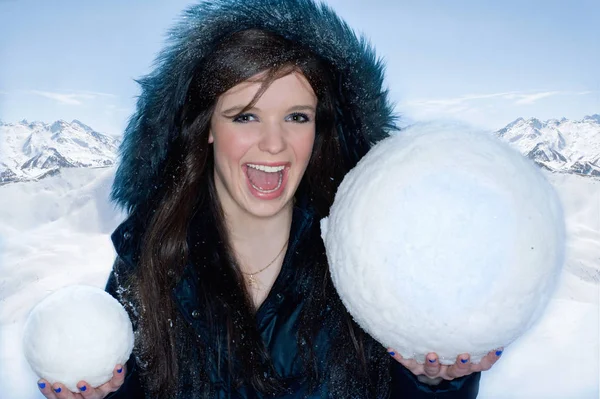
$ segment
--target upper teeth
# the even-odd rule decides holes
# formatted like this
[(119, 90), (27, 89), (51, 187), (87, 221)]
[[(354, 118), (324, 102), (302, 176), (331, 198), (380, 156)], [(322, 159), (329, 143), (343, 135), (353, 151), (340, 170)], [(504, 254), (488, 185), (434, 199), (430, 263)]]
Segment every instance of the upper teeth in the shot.
[(247, 164), (248, 166), (249, 167), (266, 172), (272, 173), (281, 171), (286, 167), (282, 166), (271, 166), (252, 164)]

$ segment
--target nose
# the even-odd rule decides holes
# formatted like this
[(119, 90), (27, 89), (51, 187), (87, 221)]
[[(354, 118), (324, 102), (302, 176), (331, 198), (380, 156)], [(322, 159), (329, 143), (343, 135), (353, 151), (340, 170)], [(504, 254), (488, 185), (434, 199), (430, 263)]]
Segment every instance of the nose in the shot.
[(279, 153), (285, 149), (286, 145), (284, 134), (285, 134), (284, 127), (279, 123), (274, 122), (270, 123), (263, 123), (263, 128), (261, 134), (261, 139), (259, 143), (259, 150), (270, 153), (275, 154)]

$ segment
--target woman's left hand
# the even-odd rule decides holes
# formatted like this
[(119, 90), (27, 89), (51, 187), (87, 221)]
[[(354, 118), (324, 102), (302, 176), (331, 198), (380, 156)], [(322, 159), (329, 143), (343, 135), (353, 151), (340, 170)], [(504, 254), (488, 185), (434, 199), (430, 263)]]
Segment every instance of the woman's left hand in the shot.
[(469, 354), (460, 354), (454, 364), (449, 366), (440, 364), (437, 354), (433, 353), (429, 353), (426, 357), (424, 364), (419, 364), (413, 359), (405, 359), (393, 349), (388, 348), (388, 351), (392, 357), (417, 376), (423, 376), (427, 379), (420, 381), (432, 384), (440, 383), (442, 379), (447, 380), (451, 380), (477, 372), (489, 370), (501, 356), (503, 348), (488, 353), (478, 364), (471, 363)]

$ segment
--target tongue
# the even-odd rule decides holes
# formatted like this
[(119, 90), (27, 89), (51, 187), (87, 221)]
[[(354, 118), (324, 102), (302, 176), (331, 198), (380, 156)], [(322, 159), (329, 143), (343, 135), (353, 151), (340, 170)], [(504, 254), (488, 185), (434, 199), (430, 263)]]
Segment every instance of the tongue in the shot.
[(248, 177), (250, 181), (254, 186), (263, 191), (269, 191), (273, 190), (278, 187), (280, 177), (282, 172), (266, 172), (258, 170), (254, 168), (248, 167), (247, 170)]

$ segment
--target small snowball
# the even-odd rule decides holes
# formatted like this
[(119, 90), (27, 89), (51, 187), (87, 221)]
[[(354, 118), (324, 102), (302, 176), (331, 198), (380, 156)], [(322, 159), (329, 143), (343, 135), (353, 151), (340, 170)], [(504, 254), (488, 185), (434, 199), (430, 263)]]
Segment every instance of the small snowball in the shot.
[(95, 388), (111, 380), (114, 367), (118, 364), (125, 364), (131, 354), (134, 342), (134, 337), (131, 322), (125, 310), (117, 300), (101, 289), (89, 286), (75, 285), (58, 290), (47, 297), (34, 307), (26, 321), (23, 342), (25, 356), (34, 372), (51, 383), (60, 382), (74, 392), (78, 392), (77, 383), (83, 380)]
[(537, 168), (527, 159), (492, 135), (456, 125), (426, 124), (409, 128), (377, 144), (345, 178), (339, 188), (329, 216), (321, 221), (321, 228), (334, 283), (345, 305), (359, 325), (386, 347), (392, 347), (404, 357), (423, 363), (428, 352), (436, 352), (443, 364), (453, 364), (460, 353), (469, 353), (475, 364), (490, 351), (508, 345), (525, 332), (540, 317), (552, 294), (564, 262), (565, 250), (565, 229), (562, 209), (556, 193)]

